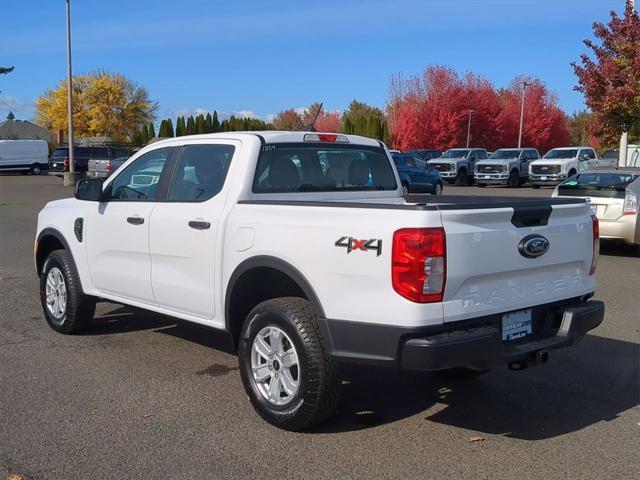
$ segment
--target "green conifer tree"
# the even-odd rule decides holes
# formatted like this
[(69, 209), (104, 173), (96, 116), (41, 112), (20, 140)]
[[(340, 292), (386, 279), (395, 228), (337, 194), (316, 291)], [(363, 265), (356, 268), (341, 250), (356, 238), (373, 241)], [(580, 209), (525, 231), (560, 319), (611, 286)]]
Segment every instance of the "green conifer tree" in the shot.
[(184, 136), (186, 133), (186, 129), (185, 120), (183, 116), (179, 116), (177, 119), (176, 126), (176, 137)]
[(194, 117), (190, 115), (187, 119), (186, 124), (186, 134), (188, 135), (192, 135), (196, 133)]
[(214, 110), (212, 118), (212, 132), (217, 132), (221, 131), (221, 126), (218, 117), (217, 111)]

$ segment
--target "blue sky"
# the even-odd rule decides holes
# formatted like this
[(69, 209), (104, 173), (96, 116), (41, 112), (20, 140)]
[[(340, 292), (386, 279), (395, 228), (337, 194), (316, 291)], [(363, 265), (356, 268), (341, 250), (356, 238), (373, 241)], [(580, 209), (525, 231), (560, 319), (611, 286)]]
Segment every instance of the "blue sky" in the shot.
[[(569, 113), (583, 108), (582, 96), (572, 90), (576, 80), (569, 63), (586, 50), (581, 41), (591, 35), (593, 21), (607, 21), (610, 9), (621, 11), (625, 0), (495, 0), (281, 1), (156, 0), (152, 2), (109, 0), (72, 0), (72, 40), (74, 74), (99, 69), (122, 73), (146, 87), (160, 106), (158, 116), (162, 118), (204, 109), (229, 113), (242, 112), (265, 119), (285, 108), (304, 107), (315, 101), (323, 101), (328, 110), (344, 110), (353, 98), (381, 107), (385, 104), (389, 76), (395, 73), (417, 74), (430, 64), (444, 64), (461, 71), (480, 73), (501, 87), (518, 74), (537, 76), (559, 95), (561, 106)], [(13, 73), (0, 77), (0, 120), (5, 119), (10, 104), (18, 118), (31, 118), (34, 100), (47, 88), (55, 85), (66, 75), (65, 0), (0, 0), (3, 19), (0, 35), (0, 65), (17, 67)]]

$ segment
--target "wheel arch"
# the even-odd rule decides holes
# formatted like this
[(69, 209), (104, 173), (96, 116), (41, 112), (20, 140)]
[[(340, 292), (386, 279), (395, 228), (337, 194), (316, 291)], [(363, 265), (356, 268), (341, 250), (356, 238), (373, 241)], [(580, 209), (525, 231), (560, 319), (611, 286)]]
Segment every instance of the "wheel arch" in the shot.
[(34, 251), (36, 272), (39, 275), (47, 257), (53, 250), (63, 249), (68, 251), (74, 263), (73, 254), (63, 234), (53, 228), (45, 228), (39, 233), (37, 238), (35, 252)]
[(259, 303), (268, 299), (286, 296), (295, 296), (303, 298), (309, 301), (317, 318), (325, 319), (325, 314), (319, 299), (310, 283), (299, 270), (287, 262), (276, 257), (262, 255), (246, 259), (237, 266), (232, 274), (226, 287), (225, 298), (225, 328), (232, 340), (234, 347), (237, 348), (243, 323), (250, 311)]

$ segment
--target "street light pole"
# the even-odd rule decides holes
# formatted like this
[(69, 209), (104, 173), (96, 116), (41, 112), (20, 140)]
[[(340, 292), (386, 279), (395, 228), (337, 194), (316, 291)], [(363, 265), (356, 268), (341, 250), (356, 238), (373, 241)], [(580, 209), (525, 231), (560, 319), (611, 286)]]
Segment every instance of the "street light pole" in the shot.
[(75, 185), (76, 177), (73, 142), (73, 101), (72, 72), (71, 39), (70, 0), (66, 0), (66, 18), (67, 62), (68, 117), (68, 140), (69, 152), (68, 156), (69, 162), (69, 172), (64, 172), (64, 186), (71, 186)]
[(474, 111), (475, 110), (471, 109), (468, 112), (468, 120), (467, 137), (466, 146), (468, 149), (470, 145), (471, 127), (471, 118)]
[(522, 83), (523, 86), (522, 91), (521, 105), (520, 120), (519, 132), (518, 143), (518, 148), (521, 148), (523, 128), (524, 112), (524, 107), (525, 95), (526, 87), (531, 85), (531, 83), (524, 81)]

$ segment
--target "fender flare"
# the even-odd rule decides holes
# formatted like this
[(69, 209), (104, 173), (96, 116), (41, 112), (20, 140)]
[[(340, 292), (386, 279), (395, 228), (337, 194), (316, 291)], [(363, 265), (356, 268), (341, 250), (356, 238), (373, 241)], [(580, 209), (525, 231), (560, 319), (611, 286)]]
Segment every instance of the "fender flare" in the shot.
[(55, 229), (50, 227), (47, 227), (40, 232), (37, 237), (37, 247), (35, 253), (35, 259), (36, 274), (40, 275), (39, 268), (40, 270), (40, 265), (38, 265), (38, 254), (40, 250), (40, 244), (42, 239), (46, 237), (51, 236), (57, 239), (64, 247), (69, 253), (74, 263), (75, 268), (75, 260), (73, 257), (73, 253), (70, 248), (68, 243), (62, 233)]
[(311, 285), (301, 272), (289, 263), (276, 257), (265, 255), (259, 255), (245, 260), (236, 267), (229, 280), (226, 287), (225, 298), (225, 328), (227, 332), (231, 332), (230, 315), (231, 296), (238, 281), (242, 275), (252, 269), (262, 267), (274, 269), (290, 277), (302, 290), (310, 303), (316, 315), (319, 319), (326, 319), (325, 314), (321, 304), (314, 290)]

